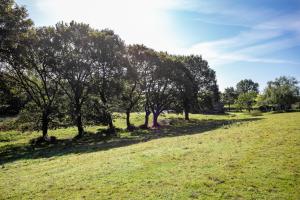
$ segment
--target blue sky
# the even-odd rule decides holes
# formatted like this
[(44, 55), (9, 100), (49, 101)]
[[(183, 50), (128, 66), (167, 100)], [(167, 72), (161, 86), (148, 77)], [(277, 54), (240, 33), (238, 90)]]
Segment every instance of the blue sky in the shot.
[(99, 29), (108, 28), (112, 29), (124, 39), (127, 44), (142, 43), (157, 50), (167, 51), (174, 54), (200, 54), (207, 60), (212, 68), (216, 70), (218, 82), (221, 90), (229, 86), (235, 86), (240, 79), (250, 78), (259, 83), (261, 91), (266, 85), (267, 81), (272, 80), (282, 75), (293, 76), (300, 80), (300, 0), (253, 0), (249, 1), (241, 0), (202, 0), (109, 0), (16, 0), (17, 4), (26, 5), (30, 16), (37, 26), (52, 25), (59, 21), (68, 22), (72, 20), (88, 23), (93, 27)]

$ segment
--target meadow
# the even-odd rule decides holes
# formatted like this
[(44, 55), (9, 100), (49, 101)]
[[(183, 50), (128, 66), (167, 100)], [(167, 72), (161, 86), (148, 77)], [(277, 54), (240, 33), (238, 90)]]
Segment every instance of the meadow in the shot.
[[(266, 114), (259, 116), (253, 116), (245, 114), (211, 115), (192, 114), (189, 122), (184, 121), (182, 115), (168, 114), (164, 116), (162, 122), (166, 124), (160, 129), (145, 131), (135, 131), (130, 133), (121, 129), (125, 127), (124, 117), (120, 115), (115, 123), (119, 130), (119, 136), (115, 138), (106, 138), (100, 131), (105, 127), (87, 127), (88, 132), (82, 139), (76, 140), (70, 139), (77, 133), (75, 128), (51, 130), (49, 134), (55, 136), (59, 139), (57, 144), (45, 145), (34, 147), (29, 144), (30, 139), (37, 137), (40, 133), (32, 132), (0, 131), (0, 199), (300, 199), (300, 112), (292, 113)], [(139, 114), (133, 114), (133, 122), (137, 125), (142, 123), (143, 115)]]

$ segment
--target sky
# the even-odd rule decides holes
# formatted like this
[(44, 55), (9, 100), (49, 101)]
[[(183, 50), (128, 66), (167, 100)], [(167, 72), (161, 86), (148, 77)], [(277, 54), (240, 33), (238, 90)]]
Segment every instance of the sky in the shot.
[(247, 78), (259, 83), (262, 92), (267, 82), (281, 76), (292, 76), (300, 80), (300, 0), (253, 0), (249, 1), (241, 0), (133, 0), (15, 0), (20, 5), (24, 5), (27, 9), (30, 17), (34, 22), (36, 26), (43, 26), (54, 25), (59, 21), (69, 22), (73, 20), (90, 24), (92, 28), (101, 29), (108, 28), (113, 30), (128, 44), (143, 44), (158, 51), (166, 51), (172, 54), (197, 54), (202, 56), (216, 72), (218, 84), (222, 92), (227, 87), (234, 86), (241, 80)]

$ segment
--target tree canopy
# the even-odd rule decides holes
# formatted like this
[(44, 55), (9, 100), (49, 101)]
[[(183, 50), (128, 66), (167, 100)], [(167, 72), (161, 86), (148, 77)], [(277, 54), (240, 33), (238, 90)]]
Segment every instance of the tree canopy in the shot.
[(281, 110), (285, 110), (290, 109), (291, 105), (299, 100), (299, 91), (298, 82), (294, 77), (290, 77), (282, 76), (278, 78), (277, 78), (273, 81), (269, 81), (265, 90), (264, 91), (263, 97), (266, 102), (273, 105), (278, 109)]
[(234, 104), (235, 103), (235, 99), (239, 96), (238, 95), (236, 91), (233, 87), (228, 87), (227, 89), (226, 87), (222, 96), (222, 99), (224, 103), (228, 105), (228, 108), (230, 112), (230, 105)]
[(236, 88), (237, 93), (239, 94), (243, 93), (252, 92), (258, 93), (259, 91), (258, 92), (259, 87), (258, 83), (253, 82), (251, 79), (244, 79), (237, 83)]

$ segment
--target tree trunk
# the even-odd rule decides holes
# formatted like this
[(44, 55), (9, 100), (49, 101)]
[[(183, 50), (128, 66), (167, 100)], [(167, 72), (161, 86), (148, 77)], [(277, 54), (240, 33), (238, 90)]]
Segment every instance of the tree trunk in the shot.
[(152, 127), (157, 128), (160, 126), (158, 122), (159, 113), (153, 113), (153, 123)]
[(108, 113), (108, 124), (109, 126), (108, 131), (108, 135), (115, 135), (116, 133), (115, 127), (114, 127), (112, 118), (110, 113)]
[(127, 129), (130, 129), (131, 126), (130, 121), (130, 110), (127, 110), (126, 113), (126, 121)]
[(145, 114), (145, 120), (144, 124), (145, 128), (148, 128), (149, 121), (149, 117), (151, 113), (150, 111), (146, 111)]
[(126, 120), (127, 130), (130, 131), (134, 131), (135, 130), (135, 126), (130, 123), (130, 119), (131, 109), (127, 109), (126, 114)]
[(228, 105), (228, 112), (230, 112), (230, 102)]
[(149, 111), (145, 106), (145, 119), (144, 124), (140, 126), (140, 128), (147, 129), (148, 127), (149, 121), (149, 117), (151, 113), (151, 111)]
[(184, 110), (185, 120), (189, 120), (189, 108), (187, 106)]
[(49, 117), (49, 113), (48, 111), (44, 111), (42, 115), (42, 129), (43, 139), (46, 140), (48, 139), (48, 131)]
[(80, 113), (78, 114), (77, 115), (76, 123), (78, 130), (78, 135), (76, 136), (81, 137), (82, 137), (84, 132), (82, 121), (82, 117)]
[(185, 120), (189, 120), (189, 115), (190, 107), (190, 103), (188, 99), (186, 98), (183, 105), (184, 106), (184, 110)]
[(248, 107), (248, 111), (250, 114), (251, 110), (251, 107)]
[(78, 133), (76, 137), (77, 137), (79, 138), (83, 136), (84, 132), (83, 124), (82, 122), (81, 107), (80, 105), (76, 105), (76, 124), (78, 131)]

